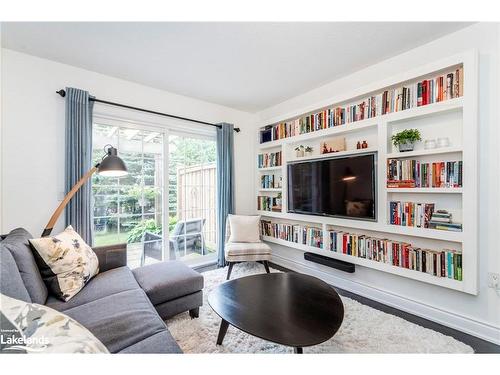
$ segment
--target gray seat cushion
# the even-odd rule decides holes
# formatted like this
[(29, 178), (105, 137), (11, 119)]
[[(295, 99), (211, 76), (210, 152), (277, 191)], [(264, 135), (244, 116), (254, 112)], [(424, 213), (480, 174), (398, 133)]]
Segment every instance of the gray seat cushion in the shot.
[(153, 304), (156, 305), (184, 296), (194, 293), (203, 289), (203, 276), (183, 263), (179, 261), (170, 261), (157, 263), (134, 269), (133, 273), (140, 286), (146, 293)]
[(152, 353), (156, 354), (169, 353), (182, 353), (182, 351), (175, 340), (171, 335), (169, 331), (166, 330), (149, 337), (139, 342), (121, 350), (119, 353), (125, 354), (136, 353)]
[(0, 243), (0, 293), (4, 294), (4, 295), (30, 303), (31, 299), (22, 279), (16, 263), (10, 251)]
[(140, 288), (131, 271), (128, 267), (120, 267), (98, 274), (88, 282), (86, 286), (71, 299), (66, 302), (62, 301), (54, 296), (49, 295), (46, 304), (50, 307), (59, 311), (63, 311), (98, 299), (128, 290), (136, 290)]
[(94, 301), (65, 310), (64, 313), (73, 318), (87, 328), (107, 347), (110, 352), (115, 353), (139, 343), (142, 341), (167, 330), (166, 326), (157, 313), (143, 290), (137, 289), (135, 290), (129, 290), (98, 299)]
[(42, 279), (30, 246), (28, 240), (34, 237), (23, 228), (18, 228), (11, 231), (1, 242), (11, 253), (16, 263), (25, 286), (33, 303), (45, 304), (48, 294), (47, 288)]

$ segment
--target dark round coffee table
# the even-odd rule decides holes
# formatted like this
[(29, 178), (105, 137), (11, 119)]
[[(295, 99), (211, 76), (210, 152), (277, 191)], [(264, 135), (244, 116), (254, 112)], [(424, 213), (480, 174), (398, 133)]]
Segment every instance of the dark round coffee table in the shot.
[(222, 320), (216, 344), (221, 345), (228, 328), (229, 324), (251, 335), (276, 343), (294, 348), (295, 353), (302, 353), (302, 348), (319, 344), (331, 338), (340, 327), (344, 316), (344, 309), (342, 301), (336, 291), (326, 283), (314, 277), (298, 273), (273, 273), (255, 275), (227, 281), (216, 288), (208, 297), (209, 304)]

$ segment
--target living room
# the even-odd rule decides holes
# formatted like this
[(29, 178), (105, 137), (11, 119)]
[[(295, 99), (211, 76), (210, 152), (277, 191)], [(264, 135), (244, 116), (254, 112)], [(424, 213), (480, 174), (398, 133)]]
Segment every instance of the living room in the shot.
[[(77, 21), (63, 11), (58, 20), (24, 16), (1, 17), (0, 247), (1, 251), (1, 353), (85, 353), (158, 354), (158, 361), (178, 361), (161, 354), (260, 354), (298, 354), (303, 367), (317, 354), (377, 354), (462, 354), (463, 361), (500, 357), (500, 255), (496, 246), (500, 207), (498, 106), (500, 77), (500, 27), (498, 22), (482, 22), (480, 13), (468, 13), (434, 21), (417, 12), (414, 20), (403, 22), (378, 16), (366, 21), (322, 20), (295, 15), (262, 20), (254, 15), (242, 22), (221, 22), (217, 15), (144, 22), (145, 17), (92, 21), (91, 15)], [(226, 21), (242, 21), (241, 15), (226, 12)], [(497, 353), (492, 356), (467, 356), (473, 354)], [(212, 357), (195, 357), (208, 363)]]

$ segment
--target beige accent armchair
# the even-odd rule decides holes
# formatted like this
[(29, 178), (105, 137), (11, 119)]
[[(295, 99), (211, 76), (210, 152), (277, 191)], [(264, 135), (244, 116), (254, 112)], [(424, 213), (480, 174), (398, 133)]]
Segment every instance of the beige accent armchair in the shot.
[(235, 263), (255, 261), (253, 262), (262, 262), (267, 273), (270, 273), (268, 261), (271, 260), (271, 248), (263, 242), (233, 242), (229, 241), (231, 231), (229, 220), (226, 218), (226, 228), (225, 251), (225, 259), (228, 264), (228, 271), (226, 280), (229, 280), (231, 275), (232, 270)]

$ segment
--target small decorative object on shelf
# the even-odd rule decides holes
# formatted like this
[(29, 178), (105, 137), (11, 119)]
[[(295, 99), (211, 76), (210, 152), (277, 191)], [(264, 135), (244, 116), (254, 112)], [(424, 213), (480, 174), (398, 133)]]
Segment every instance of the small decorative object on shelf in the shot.
[(449, 138), (447, 137), (442, 137), (437, 139), (437, 146), (441, 148), (448, 147), (450, 144)]
[(296, 155), (296, 157), (303, 157), (305, 153), (305, 147), (302, 145), (298, 145), (300, 146), (295, 147)]
[(321, 154), (325, 154), (338, 152), (347, 150), (346, 149), (345, 142), (345, 138), (343, 137), (336, 137), (328, 139), (321, 143)]
[(370, 260), (416, 271), (427, 273), (434, 276), (452, 279), (462, 281), (462, 253), (453, 249), (434, 250), (417, 248), (408, 243), (372, 237), (364, 235), (348, 233), (341, 231), (329, 230), (330, 248), (331, 251)]
[(276, 206), (279, 207), (280, 207), (280, 211), (281, 211), (282, 203), (282, 194), (281, 192), (279, 193), (278, 194), (276, 198)]
[(400, 152), (413, 151), (414, 145), (416, 141), (421, 141), (421, 137), (420, 133), (418, 129), (406, 129), (392, 136), (391, 138), (393, 142), (394, 146), (398, 146)]
[(429, 140), (425, 140), (424, 144), (424, 148), (427, 150), (431, 149), (435, 149), (436, 147), (436, 141), (433, 139), (427, 139)]
[(364, 149), (368, 148), (368, 144), (366, 140), (364, 140), (361, 145), (361, 148)]
[(305, 156), (311, 156), (313, 152), (313, 148), (310, 146), (306, 146), (305, 149)]
[(356, 149), (361, 149), (362, 147), (361, 143), (362, 142), (358, 141), (356, 147)]

